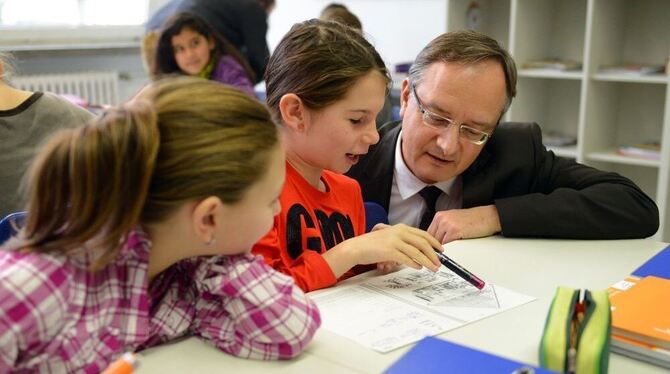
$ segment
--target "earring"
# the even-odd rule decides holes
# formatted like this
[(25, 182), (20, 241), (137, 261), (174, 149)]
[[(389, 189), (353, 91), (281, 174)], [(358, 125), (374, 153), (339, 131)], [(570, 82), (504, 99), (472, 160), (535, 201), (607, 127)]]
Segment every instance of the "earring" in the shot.
[(213, 244), (217, 242), (216, 241), (213, 235), (212, 235), (208, 241), (204, 243), (204, 244), (208, 246)]

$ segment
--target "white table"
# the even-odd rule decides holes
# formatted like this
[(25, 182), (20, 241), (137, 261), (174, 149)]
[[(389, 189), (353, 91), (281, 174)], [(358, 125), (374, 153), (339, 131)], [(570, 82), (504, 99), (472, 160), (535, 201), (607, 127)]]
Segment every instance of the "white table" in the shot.
[[(646, 240), (587, 241), (490, 238), (459, 241), (445, 245), (447, 254), (484, 280), (538, 298), (533, 302), (439, 335), (448, 340), (530, 364), (538, 365), (538, 348), (547, 312), (556, 287), (562, 285), (576, 288), (605, 289), (628, 274), (668, 244)], [(384, 354), (373, 351), (347, 339), (324, 330), (319, 330), (305, 352), (293, 361), (263, 362), (235, 358), (218, 351), (201, 340), (193, 338), (151, 349), (142, 353), (140, 373), (182, 373), (186, 372), (267, 373), (378, 373), (382, 372), (412, 347), (406, 347)], [(664, 369), (615, 354), (610, 354), (609, 373), (667, 373)]]

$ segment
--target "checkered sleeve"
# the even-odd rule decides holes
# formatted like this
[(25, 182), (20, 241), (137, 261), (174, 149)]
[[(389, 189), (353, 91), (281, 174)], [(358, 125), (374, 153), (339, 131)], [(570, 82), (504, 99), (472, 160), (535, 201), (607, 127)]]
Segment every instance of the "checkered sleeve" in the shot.
[(250, 255), (232, 256), (210, 258), (200, 265), (195, 275), (200, 298), (196, 307), (197, 321), (196, 333), (212, 342), (222, 350), (236, 356), (247, 358), (271, 360), (292, 358), (301, 353), (312, 338), (321, 321), (317, 307), (294, 283), (292, 278), (277, 272), (264, 263), (261, 258)]
[(46, 260), (40, 260), (33, 254), (24, 254), (5, 252), (0, 258), (0, 372), (7, 372), (21, 367), (16, 367), (20, 352), (24, 352), (47, 343), (55, 336), (60, 328), (68, 303), (68, 272), (59, 263)]

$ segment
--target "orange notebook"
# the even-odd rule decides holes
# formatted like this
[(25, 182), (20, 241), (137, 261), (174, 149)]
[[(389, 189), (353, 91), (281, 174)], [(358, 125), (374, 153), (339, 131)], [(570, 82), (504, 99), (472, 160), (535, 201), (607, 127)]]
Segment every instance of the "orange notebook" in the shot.
[(662, 348), (670, 349), (670, 279), (649, 276), (642, 279), (629, 277), (609, 288), (612, 313), (612, 333)]
[(611, 346), (611, 352), (630, 357), (634, 359), (644, 361), (652, 364), (670, 369), (670, 350), (668, 350), (635, 340), (616, 335), (612, 335)]

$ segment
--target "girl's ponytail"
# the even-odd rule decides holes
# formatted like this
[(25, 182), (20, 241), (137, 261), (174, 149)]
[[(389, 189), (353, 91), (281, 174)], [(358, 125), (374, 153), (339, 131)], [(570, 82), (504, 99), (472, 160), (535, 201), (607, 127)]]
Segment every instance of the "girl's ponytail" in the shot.
[(66, 252), (89, 240), (102, 251), (99, 255), (98, 264), (103, 265), (116, 255), (120, 240), (139, 220), (147, 195), (158, 152), (160, 140), (156, 114), (149, 103), (134, 100), (116, 109), (108, 110), (92, 124), (84, 127), (62, 131), (49, 141), (34, 161), (27, 176), (28, 218), (22, 234), (24, 241), (21, 246), (33, 248), (41, 252), (49, 252), (55, 250)]
[(85, 245), (84, 251), (94, 251), (96, 261), (92, 270), (101, 268), (115, 257), (124, 237), (137, 225), (149, 225), (167, 220), (183, 203), (215, 196), (226, 204), (233, 204), (240, 200), (252, 185), (264, 175), (272, 151), (279, 143), (276, 127), (263, 104), (239, 90), (219, 83), (193, 77), (182, 77), (162, 80), (151, 84), (139, 93), (134, 100), (116, 109), (109, 110), (100, 118), (84, 127), (60, 132), (40, 151), (27, 175), (27, 223), (10, 247), (39, 252), (70, 252)]

